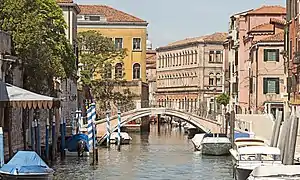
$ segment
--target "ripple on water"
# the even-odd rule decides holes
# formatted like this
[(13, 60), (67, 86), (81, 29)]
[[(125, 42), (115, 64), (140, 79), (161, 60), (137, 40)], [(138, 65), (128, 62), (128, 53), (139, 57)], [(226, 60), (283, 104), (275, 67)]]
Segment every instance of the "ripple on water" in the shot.
[(86, 158), (68, 157), (64, 162), (58, 162), (53, 166), (56, 171), (54, 179), (59, 180), (81, 180), (85, 179), (118, 180), (189, 180), (197, 179), (202, 180), (232, 180), (232, 174), (231, 161), (230, 157), (215, 157), (203, 156), (198, 152), (194, 152), (193, 146), (183, 133), (183, 131), (179, 132), (178, 128), (161, 127), (161, 133), (158, 134), (157, 127), (153, 126), (149, 135), (131, 134), (133, 140), (132, 145), (122, 146), (121, 153), (117, 151), (113, 144), (110, 149), (103, 148), (99, 149), (99, 161), (98, 165), (94, 167), (90, 165), (92, 159)]

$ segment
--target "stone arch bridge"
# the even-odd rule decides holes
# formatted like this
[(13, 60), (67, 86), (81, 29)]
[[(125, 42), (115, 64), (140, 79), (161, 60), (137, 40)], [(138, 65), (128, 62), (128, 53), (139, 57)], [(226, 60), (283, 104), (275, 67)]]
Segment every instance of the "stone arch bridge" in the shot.
[[(167, 108), (140, 108), (138, 109), (132, 110), (121, 114), (121, 126), (122, 126), (133, 120), (141, 118), (146, 116), (157, 115), (165, 115), (177, 117), (182, 119), (187, 122), (191, 124), (200, 130), (207, 133), (208, 132), (212, 132), (217, 133), (221, 132), (222, 127), (222, 123), (218, 122), (217, 120), (213, 120), (202, 117), (199, 116), (192, 113), (182, 111), (177, 109)], [(106, 138), (106, 119), (102, 119), (97, 121), (96, 120), (97, 128), (97, 137), (100, 138), (100, 142), (104, 139)], [(118, 120), (118, 116), (116, 115), (110, 117), (111, 132), (117, 130)], [(87, 128), (86, 124), (83, 128)]]

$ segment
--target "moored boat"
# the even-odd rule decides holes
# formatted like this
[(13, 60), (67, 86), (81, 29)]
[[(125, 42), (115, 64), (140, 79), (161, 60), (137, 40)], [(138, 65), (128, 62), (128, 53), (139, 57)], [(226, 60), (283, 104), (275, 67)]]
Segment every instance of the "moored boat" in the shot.
[(234, 176), (236, 180), (246, 180), (249, 176), (252, 171), (257, 167), (262, 166), (271, 166), (282, 165), (281, 160), (280, 152), (279, 148), (274, 147), (262, 146), (253, 146), (253, 143), (252, 146), (246, 146), (235, 149), (230, 149), (230, 154), (231, 152), (234, 168)]
[[(126, 144), (130, 144), (130, 143), (132, 139), (127, 132), (123, 132), (119, 133), (121, 134), (121, 145)], [(110, 136), (110, 143), (115, 143), (113, 144), (117, 143), (118, 139), (118, 134), (117, 132), (113, 132)]]
[(231, 143), (229, 139), (226, 135), (227, 134), (211, 133), (205, 135), (201, 143), (202, 148), (201, 150), (203, 155), (213, 155), (217, 156), (226, 155), (230, 154), (229, 149), (230, 151), (231, 145)]
[(300, 179), (300, 166), (298, 165), (283, 165), (279, 166), (260, 166), (255, 168), (251, 173), (247, 180), (278, 180), (282, 179), (287, 180), (291, 180)]
[(48, 166), (39, 156), (36, 152), (32, 151), (18, 151), (8, 163), (3, 166), (0, 170), (0, 174), (2, 179), (9, 180), (17, 179), (28, 180), (36, 179), (43, 180), (49, 180), (53, 178), (53, 176), (54, 170), (49, 167)]
[(89, 151), (88, 136), (85, 134), (74, 134), (76, 135), (72, 135), (67, 141), (66, 148), (65, 153), (66, 151), (66, 156), (79, 156), (83, 157), (89, 156)]

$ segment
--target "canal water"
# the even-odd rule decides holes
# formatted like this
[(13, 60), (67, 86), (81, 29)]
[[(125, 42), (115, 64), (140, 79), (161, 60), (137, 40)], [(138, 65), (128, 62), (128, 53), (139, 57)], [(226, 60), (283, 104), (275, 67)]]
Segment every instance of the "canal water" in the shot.
[(104, 148), (99, 149), (99, 161), (97, 166), (91, 166), (92, 159), (86, 158), (68, 157), (63, 161), (57, 162), (53, 167), (56, 171), (54, 179), (57, 180), (101, 180), (176, 180), (232, 180), (231, 157), (219, 157), (203, 156), (198, 152), (194, 152), (194, 148), (191, 142), (184, 133), (184, 131), (177, 128), (171, 128), (170, 125), (162, 125), (159, 132), (156, 124), (151, 126), (150, 134), (130, 133), (133, 139), (131, 145), (122, 145), (120, 153), (113, 144), (110, 149)]

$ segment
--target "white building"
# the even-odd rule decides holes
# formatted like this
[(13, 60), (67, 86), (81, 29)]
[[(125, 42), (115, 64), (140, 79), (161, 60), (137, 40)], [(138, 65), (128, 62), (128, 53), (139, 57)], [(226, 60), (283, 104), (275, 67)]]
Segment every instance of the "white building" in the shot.
[[(62, 8), (64, 17), (65, 20), (67, 25), (66, 32), (66, 36), (70, 43), (73, 45), (74, 51), (76, 54), (76, 66), (78, 69), (78, 49), (76, 41), (77, 39), (77, 15), (79, 14), (80, 10), (78, 5), (71, 0), (57, 0), (58, 5)], [(62, 115), (67, 121), (71, 120), (71, 113), (75, 113), (75, 112), (78, 107), (78, 99), (77, 84), (77, 80), (75, 79), (65, 79), (60, 82), (60, 88), (61, 92), (60, 97), (64, 99), (61, 105), (62, 109)]]

